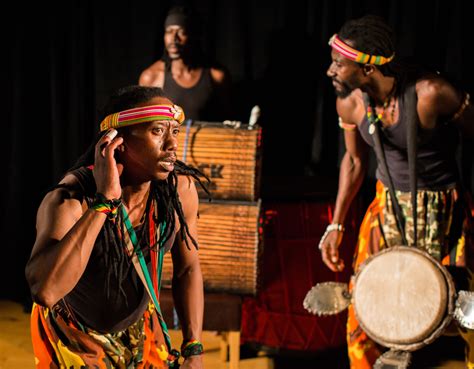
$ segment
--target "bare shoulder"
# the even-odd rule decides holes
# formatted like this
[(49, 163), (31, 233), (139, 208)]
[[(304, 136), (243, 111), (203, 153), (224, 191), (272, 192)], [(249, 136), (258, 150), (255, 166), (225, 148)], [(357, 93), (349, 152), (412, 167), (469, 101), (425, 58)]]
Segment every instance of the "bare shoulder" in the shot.
[(435, 114), (442, 115), (449, 115), (454, 113), (459, 106), (462, 98), (462, 92), (458, 90), (446, 79), (436, 74), (431, 74), (419, 79), (416, 83), (416, 91), (419, 103), (419, 110), (431, 109)]
[(419, 79), (416, 83), (416, 89), (418, 97), (421, 98), (425, 97), (428, 98), (435, 98), (443, 93), (455, 91), (454, 86), (444, 78), (436, 74), (431, 74)]
[(159, 60), (153, 64), (142, 72), (139, 78), (139, 84), (143, 86), (163, 87), (164, 79), (165, 63), (161, 60)]
[(76, 177), (72, 175), (67, 175), (61, 182), (59, 186), (46, 194), (41, 203), (38, 209), (37, 216), (37, 230), (39, 234), (44, 232), (55, 235), (61, 233), (62, 225), (76, 223), (87, 209), (87, 205), (85, 202), (83, 193)]
[(178, 193), (181, 204), (185, 218), (188, 223), (192, 223), (196, 221), (198, 213), (199, 201), (198, 195), (194, 180), (193, 178), (187, 175), (178, 175), (177, 188)]
[(212, 78), (215, 83), (219, 84), (223, 84), (228, 83), (230, 77), (228, 71), (223, 68), (214, 67), (210, 69), (210, 73)]
[(43, 200), (42, 205), (51, 206), (64, 206), (64, 205), (78, 208), (82, 208), (85, 204), (84, 195), (81, 187), (78, 180), (75, 176), (71, 174), (67, 174), (61, 181), (57, 187), (51, 191), (46, 194)]
[(177, 178), (178, 179), (177, 184), (177, 191), (182, 203), (187, 202), (197, 202), (198, 198), (196, 186), (194, 180), (191, 176), (185, 175), (178, 175)]
[(182, 174), (177, 175), (178, 192), (181, 196), (181, 192), (185, 192), (192, 191), (190, 192), (196, 191), (196, 189), (194, 181), (192, 177), (188, 175)]
[(362, 93), (359, 89), (353, 91), (350, 95), (344, 98), (338, 97), (336, 101), (336, 109), (339, 116), (345, 123), (359, 124), (363, 117), (365, 111)]

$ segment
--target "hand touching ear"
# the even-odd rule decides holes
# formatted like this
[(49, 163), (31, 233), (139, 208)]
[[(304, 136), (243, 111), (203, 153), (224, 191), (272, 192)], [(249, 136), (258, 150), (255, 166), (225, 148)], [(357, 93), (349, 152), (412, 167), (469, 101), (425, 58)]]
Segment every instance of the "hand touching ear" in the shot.
[(118, 131), (112, 128), (96, 143), (95, 160), (93, 172), (94, 178), (96, 183), (97, 191), (103, 195), (108, 199), (116, 199), (121, 197), (120, 176), (123, 170), (123, 166), (117, 162), (114, 155), (119, 146), (123, 146), (123, 137), (116, 137), (118, 132)]

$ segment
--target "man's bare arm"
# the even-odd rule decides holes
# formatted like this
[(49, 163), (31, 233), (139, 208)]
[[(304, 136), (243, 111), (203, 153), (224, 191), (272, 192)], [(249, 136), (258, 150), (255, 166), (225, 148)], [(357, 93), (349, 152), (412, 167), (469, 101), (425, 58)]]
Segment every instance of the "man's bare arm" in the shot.
[[(106, 215), (90, 209), (85, 211), (82, 206), (82, 200), (73, 195), (70, 191), (63, 189), (56, 189), (48, 194), (42, 202), (37, 213), (37, 235), (30, 259), (27, 264), (25, 271), (34, 301), (46, 307), (51, 307), (73, 289), (82, 275), (86, 267), (97, 237), (106, 219)], [(124, 140), (120, 137), (114, 138), (117, 132), (112, 129), (97, 142), (95, 150), (95, 162), (93, 173), (97, 189), (102, 195), (109, 199), (121, 197), (120, 176), (120, 169), (115, 160), (114, 154), (115, 150)], [(69, 174), (62, 183), (73, 187), (77, 179)]]
[(436, 124), (439, 124), (449, 120), (458, 127), (467, 138), (474, 139), (474, 108), (470, 102), (470, 98), (467, 93), (457, 90), (452, 84), (441, 78), (436, 76), (418, 82), (417, 84), (418, 106), (417, 104), (418, 113), (421, 123), (424, 128), (434, 128)]
[[(204, 303), (203, 283), (198, 252), (190, 239), (188, 239), (189, 249), (184, 239), (178, 237), (176, 242), (172, 249), (173, 269), (173, 280), (172, 285), (175, 304), (182, 327), (182, 331), (184, 340), (196, 339), (201, 340)], [(190, 233), (193, 238), (198, 241), (197, 227), (198, 205), (198, 196), (194, 182), (191, 178), (184, 176), (179, 176), (178, 185), (179, 196), (181, 201), (186, 222)]]
[(51, 307), (74, 288), (82, 275), (87, 264), (97, 236), (107, 216), (89, 209), (84, 213), (80, 202), (76, 199), (70, 198), (65, 189), (57, 189), (47, 195), (40, 206), (37, 215), (37, 237), (32, 252), (31, 257), (26, 266), (26, 277), (29, 284), (34, 301), (46, 307)]
[[(344, 138), (346, 150), (341, 163), (339, 174), (339, 181), (334, 213), (333, 219), (333, 223), (344, 224), (348, 210), (353, 200), (360, 188), (366, 172), (367, 164), (366, 165), (368, 148), (357, 129), (344, 131)], [(325, 264), (333, 271), (341, 271), (344, 266), (342, 260), (339, 258), (338, 247), (342, 239), (342, 233), (337, 231), (330, 232), (322, 245), (322, 257)], [(351, 96), (345, 99), (337, 99), (337, 111), (342, 120), (346, 123), (355, 125), (357, 118), (354, 114), (357, 110), (357, 97)]]

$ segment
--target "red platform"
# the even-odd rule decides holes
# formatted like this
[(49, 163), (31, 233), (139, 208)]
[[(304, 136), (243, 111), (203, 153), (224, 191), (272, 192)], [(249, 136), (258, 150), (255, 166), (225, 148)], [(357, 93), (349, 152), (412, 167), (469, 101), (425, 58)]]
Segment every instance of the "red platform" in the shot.
[(358, 225), (362, 217), (360, 206), (355, 205), (351, 208), (347, 217), (345, 235), (340, 250), (346, 266), (342, 273), (333, 273), (323, 264), (317, 245), (332, 217), (333, 204), (328, 202), (314, 202), (302, 201), (286, 203), (263, 203), (265, 218), (263, 259), (261, 273), (261, 287), (256, 297), (245, 297), (243, 302), (241, 337), (242, 343), (251, 342), (280, 349), (316, 351), (339, 347), (345, 344), (345, 332), (346, 312), (330, 317), (317, 317), (307, 312), (302, 305), (305, 295), (314, 284), (325, 281), (348, 281), (352, 273), (352, 257), (357, 238)]

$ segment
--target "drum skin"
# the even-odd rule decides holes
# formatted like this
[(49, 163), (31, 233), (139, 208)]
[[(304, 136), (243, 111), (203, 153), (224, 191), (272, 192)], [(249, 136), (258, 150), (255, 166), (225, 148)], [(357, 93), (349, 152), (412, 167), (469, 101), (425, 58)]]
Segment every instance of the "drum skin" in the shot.
[(384, 250), (368, 259), (361, 267), (355, 278), (352, 298), (356, 315), (362, 328), (372, 339), (386, 347), (405, 350), (415, 350), (431, 342), (440, 335), (451, 319), (454, 296), (454, 285), (451, 277), (445, 268), (425, 252), (414, 247), (396, 246)]

